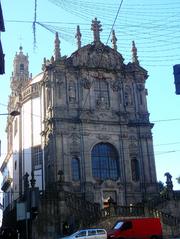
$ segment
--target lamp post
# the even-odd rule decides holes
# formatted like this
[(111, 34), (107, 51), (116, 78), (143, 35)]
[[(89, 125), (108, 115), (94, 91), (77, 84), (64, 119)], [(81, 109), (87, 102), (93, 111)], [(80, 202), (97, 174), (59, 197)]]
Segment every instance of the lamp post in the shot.
[(15, 116), (13, 117), (20, 115), (20, 112), (15, 110), (9, 113), (0, 113), (0, 115), (6, 115)]

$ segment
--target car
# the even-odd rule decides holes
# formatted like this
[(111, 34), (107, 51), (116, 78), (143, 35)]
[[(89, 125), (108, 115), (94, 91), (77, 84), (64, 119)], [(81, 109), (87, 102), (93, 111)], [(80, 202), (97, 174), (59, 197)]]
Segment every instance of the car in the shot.
[(113, 228), (107, 232), (107, 235), (108, 239), (120, 239), (124, 238), (128, 239), (132, 238), (134, 239), (145, 238), (158, 239), (162, 239), (162, 228), (161, 223), (159, 218), (132, 218), (130, 219), (118, 220), (115, 224)]
[(80, 230), (76, 232), (71, 235), (63, 237), (59, 237), (58, 239), (107, 239), (107, 233), (105, 229), (99, 228), (93, 228), (89, 229), (86, 229)]

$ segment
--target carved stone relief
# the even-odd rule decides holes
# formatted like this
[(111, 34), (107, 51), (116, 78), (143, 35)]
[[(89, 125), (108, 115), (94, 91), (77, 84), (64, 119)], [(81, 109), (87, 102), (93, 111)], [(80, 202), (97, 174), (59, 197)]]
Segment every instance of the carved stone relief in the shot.
[(119, 136), (120, 140), (123, 139), (127, 139), (128, 137), (128, 133), (126, 132), (122, 132)]
[(90, 89), (92, 85), (92, 80), (91, 80), (87, 78), (82, 78), (81, 82), (83, 87), (86, 89)]
[(72, 141), (70, 145), (70, 150), (71, 154), (77, 153), (76, 154), (80, 152), (80, 138), (78, 134), (74, 133), (70, 136), (72, 139)]
[(138, 147), (136, 143), (131, 143), (129, 146), (129, 151), (130, 155), (137, 155), (138, 153)]
[(147, 132), (145, 133), (141, 133), (140, 137), (143, 139), (152, 139), (152, 133), (151, 132)]
[(142, 84), (137, 84), (137, 88), (139, 91), (143, 91), (144, 89), (144, 85)]
[(139, 121), (144, 123), (148, 123), (149, 121), (149, 113), (139, 113)]
[(107, 109), (108, 107), (108, 105), (105, 99), (103, 98), (105, 97), (101, 97), (97, 99), (96, 103), (96, 107), (99, 109)]
[(129, 139), (131, 142), (133, 141), (136, 142), (137, 140), (137, 139), (135, 135), (131, 135), (130, 134)]
[(108, 179), (109, 180), (105, 180), (102, 184), (103, 187), (108, 188), (116, 188), (117, 187), (117, 183), (115, 181)]
[(111, 137), (109, 135), (99, 134), (97, 136), (98, 139), (106, 141), (110, 139)]
[(122, 65), (124, 59), (122, 57), (118, 52), (114, 52), (111, 48), (100, 43), (101, 44), (96, 44), (88, 45), (84, 48), (81, 48), (77, 53), (72, 55), (72, 62), (74, 66), (78, 66), (97, 67), (111, 69), (120, 69)]
[(119, 91), (122, 87), (122, 83), (120, 79), (116, 79), (115, 81), (113, 80), (111, 80), (111, 84), (110, 85), (113, 91), (115, 92)]

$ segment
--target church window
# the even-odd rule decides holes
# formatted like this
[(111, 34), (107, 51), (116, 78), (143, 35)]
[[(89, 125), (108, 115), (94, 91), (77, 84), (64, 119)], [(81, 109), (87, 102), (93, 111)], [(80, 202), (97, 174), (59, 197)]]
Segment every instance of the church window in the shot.
[(72, 180), (75, 181), (79, 181), (80, 179), (80, 166), (79, 159), (77, 158), (73, 158), (71, 163), (72, 169)]
[(92, 162), (92, 172), (93, 176), (95, 179), (106, 180), (108, 179), (117, 180), (119, 176), (119, 171), (118, 154), (115, 148), (111, 144), (107, 143), (100, 143), (96, 145), (95, 145), (93, 149), (91, 154)]
[(139, 163), (136, 157), (133, 157), (131, 160), (131, 164), (132, 178), (133, 181), (139, 181), (139, 176), (140, 178), (139, 171)]
[(131, 106), (132, 104), (132, 91), (130, 86), (126, 86), (125, 89), (124, 93), (125, 91), (124, 95), (124, 102), (126, 106)]
[(36, 169), (40, 167), (41, 167), (42, 163), (42, 150), (40, 145), (38, 146), (36, 146), (32, 147), (32, 160), (33, 168)]
[(24, 71), (24, 64), (20, 64), (20, 72)]
[(74, 82), (70, 82), (69, 85), (68, 91), (69, 97), (69, 102), (71, 103), (75, 103), (76, 97), (76, 86)]
[(17, 161), (15, 161), (14, 166), (15, 171), (17, 168)]
[(104, 105), (105, 107), (109, 107), (109, 94), (108, 83), (103, 79), (96, 79), (95, 84), (95, 94), (96, 104), (99, 105)]

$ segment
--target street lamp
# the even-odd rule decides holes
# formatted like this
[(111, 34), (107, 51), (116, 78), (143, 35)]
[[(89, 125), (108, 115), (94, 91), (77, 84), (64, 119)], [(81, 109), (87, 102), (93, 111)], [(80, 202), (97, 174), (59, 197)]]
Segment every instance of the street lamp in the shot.
[(8, 115), (15, 116), (20, 115), (20, 112), (15, 110), (9, 113), (4, 113), (0, 114), (1, 115)]

